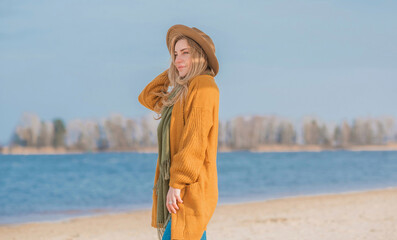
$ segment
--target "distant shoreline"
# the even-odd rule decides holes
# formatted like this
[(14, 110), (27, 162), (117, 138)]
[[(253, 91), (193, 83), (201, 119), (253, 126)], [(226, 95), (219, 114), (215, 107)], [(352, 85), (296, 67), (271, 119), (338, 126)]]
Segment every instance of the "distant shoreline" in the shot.
[[(218, 152), (234, 152), (247, 151), (256, 153), (267, 152), (310, 152), (333, 151), (397, 151), (397, 143), (390, 143), (386, 145), (375, 145), (353, 146), (344, 148), (340, 148), (324, 147), (316, 145), (266, 145), (262, 146), (252, 149), (242, 149), (220, 148), (219, 147)], [(126, 153), (130, 152), (133, 153), (157, 153), (157, 147), (144, 148), (139, 151), (128, 150), (112, 151), (84, 151), (68, 150), (65, 148), (58, 148), (46, 147), (42, 148), (22, 147), (13, 147), (11, 148), (6, 146), (0, 149), (0, 155), (37, 155), (70, 154), (100, 153)]]

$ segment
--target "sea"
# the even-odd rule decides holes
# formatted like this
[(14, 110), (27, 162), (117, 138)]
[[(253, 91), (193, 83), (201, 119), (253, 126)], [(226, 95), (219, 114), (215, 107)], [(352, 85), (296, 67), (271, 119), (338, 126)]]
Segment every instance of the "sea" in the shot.
[[(61, 221), (76, 217), (148, 209), (152, 207), (152, 195), (157, 157), (157, 153), (132, 153), (96, 153), (53, 155), (0, 155), (0, 225), (18, 224), (32, 222)], [(268, 152), (258, 153), (246, 151), (228, 152), (218, 152), (217, 163), (219, 196), (218, 205), (260, 201), (299, 196), (354, 192), (397, 187), (397, 151), (341, 151), (301, 152)]]

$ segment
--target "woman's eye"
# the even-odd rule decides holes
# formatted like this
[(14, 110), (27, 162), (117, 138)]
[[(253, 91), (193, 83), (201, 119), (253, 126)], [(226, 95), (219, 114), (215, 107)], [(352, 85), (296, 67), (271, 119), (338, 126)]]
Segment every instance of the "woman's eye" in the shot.
[[(183, 54), (189, 54), (189, 52), (183, 52)], [(178, 54), (174, 54), (175, 58)]]

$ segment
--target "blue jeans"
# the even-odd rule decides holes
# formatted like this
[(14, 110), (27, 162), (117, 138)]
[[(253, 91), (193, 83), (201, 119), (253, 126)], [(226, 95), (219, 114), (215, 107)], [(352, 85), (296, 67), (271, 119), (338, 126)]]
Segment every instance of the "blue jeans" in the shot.
[[(162, 240), (171, 240), (171, 219), (170, 219), (166, 227), (164, 234), (162, 238)], [(202, 234), (201, 240), (205, 240), (207, 239), (206, 236), (206, 231), (204, 231), (203, 236)]]

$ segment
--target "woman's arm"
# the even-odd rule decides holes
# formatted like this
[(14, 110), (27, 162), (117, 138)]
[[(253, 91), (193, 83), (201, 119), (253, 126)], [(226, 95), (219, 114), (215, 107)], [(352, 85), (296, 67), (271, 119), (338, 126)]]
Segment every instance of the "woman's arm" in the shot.
[(150, 82), (143, 90), (140, 94), (138, 98), (139, 102), (144, 106), (149, 109), (155, 112), (155, 108), (156, 104), (160, 107), (162, 106), (161, 97), (154, 94), (153, 93), (167, 92), (170, 82), (168, 78), (168, 69), (167, 69)]

